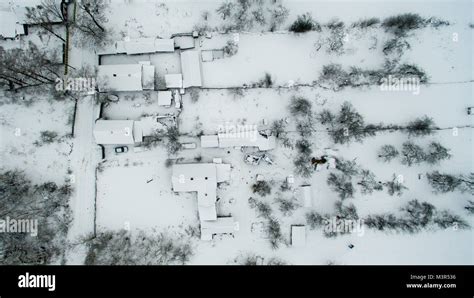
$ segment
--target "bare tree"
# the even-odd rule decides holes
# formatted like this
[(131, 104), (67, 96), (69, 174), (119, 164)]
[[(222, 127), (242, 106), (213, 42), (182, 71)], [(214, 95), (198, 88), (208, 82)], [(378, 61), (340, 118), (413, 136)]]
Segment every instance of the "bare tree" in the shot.
[(78, 31), (78, 40), (79, 45), (84, 46), (90, 45), (99, 47), (109, 42), (108, 41), (108, 30), (104, 25), (108, 20), (105, 14), (108, 7), (108, 2), (104, 0), (83, 0), (78, 3), (78, 10), (74, 24), (74, 28)]
[(54, 36), (64, 42), (66, 41), (64, 37), (57, 30), (58, 25), (64, 25), (67, 21), (64, 16), (62, 12), (61, 1), (53, 0), (43, 0), (40, 4), (35, 7), (26, 7), (26, 17), (28, 23), (40, 26), (44, 31)]
[(60, 68), (62, 64), (59, 62), (58, 53), (56, 50), (50, 50), (47, 52), (39, 49), (36, 45), (31, 42), (30, 41), (25, 49), (17, 48), (6, 50), (2, 47), (0, 47), (0, 80), (6, 82), (11, 90), (54, 83), (56, 79), (60, 77)]

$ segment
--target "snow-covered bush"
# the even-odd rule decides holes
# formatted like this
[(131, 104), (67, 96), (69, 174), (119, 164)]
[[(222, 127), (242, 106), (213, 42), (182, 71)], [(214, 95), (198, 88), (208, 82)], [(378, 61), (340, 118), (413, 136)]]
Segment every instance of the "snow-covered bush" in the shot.
[(347, 176), (350, 177), (357, 175), (359, 172), (358, 166), (355, 161), (356, 160), (347, 160), (340, 158), (338, 158), (336, 164), (336, 169), (340, 171)]
[(379, 149), (378, 154), (378, 158), (383, 161), (386, 162), (388, 162), (399, 155), (399, 151), (392, 145), (384, 145)]
[(428, 151), (426, 154), (425, 160), (430, 164), (435, 164), (439, 163), (439, 161), (451, 158), (451, 154), (449, 154), (449, 149), (443, 146), (438, 142), (431, 142), (429, 145)]
[(280, 210), (284, 216), (288, 216), (292, 215), (293, 211), (297, 209), (297, 208), (301, 206), (298, 203), (295, 198), (284, 198), (280, 196), (276, 198), (275, 201), (278, 205)]
[(388, 40), (383, 46), (383, 53), (386, 55), (392, 55), (396, 58), (394, 59), (399, 59), (403, 54), (405, 51), (411, 48), (410, 44), (405, 40), (400, 38), (395, 38)]
[(159, 265), (186, 264), (189, 260), (193, 253), (191, 245), (189, 242), (172, 238), (169, 234), (164, 233), (160, 233), (156, 235), (147, 233), (140, 231), (137, 236), (132, 236), (129, 231), (122, 230), (117, 231), (105, 231), (98, 233), (95, 237), (89, 236), (83, 240), (87, 248), (87, 255), (85, 261), (85, 265)]
[(272, 210), (270, 206), (267, 202), (263, 202), (252, 197), (248, 200), (249, 205), (252, 209), (256, 209), (257, 212), (259, 217), (266, 218), (266, 219), (270, 218), (271, 214), (272, 214)]
[(289, 29), (289, 31), (297, 33), (302, 33), (315, 30), (317, 31), (321, 31), (321, 27), (312, 17), (310, 13), (306, 13), (302, 15), (299, 15), (295, 21), (292, 24)]
[(438, 171), (434, 171), (434, 172), (426, 174), (428, 182), (434, 190), (435, 192), (444, 193), (451, 192), (457, 190), (461, 190), (463, 181), (458, 177), (453, 175), (447, 174), (443, 174)]
[(425, 27), (427, 25), (425, 19), (419, 15), (414, 13), (407, 13), (389, 17), (388, 17), (382, 22), (382, 26), (386, 29), (385, 30), (399, 36), (406, 36), (409, 31)]
[(253, 193), (256, 193), (260, 195), (261, 196), (265, 196), (270, 194), (271, 192), (271, 185), (266, 181), (257, 181), (256, 183), (251, 186)]
[(367, 136), (371, 136), (375, 135), (375, 131), (367, 129), (364, 121), (362, 115), (357, 112), (350, 103), (346, 101), (342, 105), (340, 110), (328, 133), (336, 144), (344, 144), (352, 140), (360, 142)]
[(279, 28), (286, 20), (287, 19), (289, 14), (289, 10), (281, 5), (277, 5), (269, 10), (270, 14), (270, 20), (269, 22), (270, 26), (269, 31), (273, 32)]
[(171, 126), (167, 128), (166, 133), (167, 141), (166, 146), (168, 154), (173, 155), (177, 153), (181, 148), (182, 145), (179, 141), (179, 131), (177, 127), (175, 126)]
[(7, 265), (44, 265), (59, 262), (59, 259), (66, 248), (66, 239), (71, 217), (71, 212), (69, 208), (69, 199), (72, 192), (71, 186), (67, 184), (59, 185), (53, 182), (47, 182), (42, 184), (34, 185), (24, 173), (17, 170), (0, 172), (0, 218), (4, 219), (8, 217), (16, 220), (36, 220), (36, 224), (28, 221), (29, 231), (18, 233), (0, 233), (0, 264)]
[(59, 140), (59, 136), (57, 132), (53, 131), (41, 131), (40, 134), (40, 139), (39, 141), (35, 141), (34, 144), (37, 146), (41, 146), (45, 144), (50, 144)]
[(382, 191), (383, 187), (382, 183), (377, 182), (375, 178), (375, 176), (371, 171), (367, 170), (362, 170), (360, 174), (360, 178), (359, 182), (356, 183), (361, 186), (361, 193), (364, 194), (372, 194), (374, 190), (378, 191)]
[(403, 193), (403, 191), (409, 189), (405, 186), (404, 186), (402, 181), (395, 175), (394, 174), (392, 180), (385, 182), (384, 184), (387, 188), (389, 195), (393, 196), (394, 195), (401, 196)]
[(302, 139), (297, 141), (295, 145), (298, 153), (294, 161), (295, 168), (295, 172), (299, 175), (303, 177), (310, 177), (314, 171), (314, 167), (311, 163), (311, 155), (312, 153), (311, 144), (307, 139)]
[(226, 44), (223, 49), (224, 52), (226, 56), (230, 57), (236, 54), (237, 54), (239, 48), (238, 44), (234, 41), (232, 40), (228, 40)]
[(280, 222), (276, 219), (272, 217), (268, 219), (268, 222), (266, 228), (266, 234), (270, 242), (272, 249), (277, 249), (283, 241), (283, 235), (282, 235)]
[(327, 109), (323, 109), (316, 117), (319, 122), (324, 125), (333, 125), (336, 118), (336, 114), (335, 116), (331, 111)]
[(410, 141), (409, 141), (402, 143), (402, 149), (401, 154), (402, 158), (401, 163), (408, 166), (412, 166), (414, 164), (418, 164), (424, 161), (426, 157), (425, 153), (421, 147), (417, 145)]
[(297, 116), (310, 117), (312, 112), (312, 104), (307, 98), (299, 96), (295, 96), (291, 98), (291, 103), (290, 101), (289, 109), (292, 115), (296, 117)]
[(308, 138), (312, 136), (314, 131), (314, 123), (312, 119), (313, 118), (306, 118), (302, 119), (298, 119), (296, 122), (296, 130), (300, 136), (304, 138)]
[(365, 218), (364, 222), (367, 227), (376, 229), (381, 231), (390, 230), (401, 232), (415, 233), (427, 229), (437, 227), (443, 229), (451, 228), (462, 229), (470, 228), (469, 224), (460, 217), (445, 210), (439, 211), (432, 204), (425, 202), (420, 202), (417, 200), (411, 200), (406, 205), (401, 208), (402, 215), (397, 217), (397, 216), (391, 213), (376, 215), (370, 215)]
[(306, 222), (310, 228), (310, 229), (314, 229), (322, 227), (327, 223), (327, 216), (324, 216), (319, 213), (315, 211), (310, 211), (305, 215), (306, 221)]
[(378, 24), (380, 23), (380, 19), (375, 17), (370, 18), (364, 19), (363, 19), (353, 23), (352, 26), (353, 28), (358, 27), (363, 29), (373, 27)]
[(198, 102), (199, 98), (199, 92), (200, 92), (199, 88), (190, 88), (188, 89), (191, 100), (191, 101), (195, 103)]
[(340, 55), (344, 53), (344, 40), (346, 35), (344, 30), (345, 26), (343, 22), (337, 19), (333, 19), (325, 26), (330, 30), (330, 34), (325, 43), (327, 46), (326, 51), (329, 53), (334, 53)]
[(353, 197), (355, 191), (351, 182), (350, 178), (343, 174), (340, 174), (330, 173), (327, 180), (327, 183), (333, 191), (337, 192), (339, 197), (342, 199), (345, 199)]

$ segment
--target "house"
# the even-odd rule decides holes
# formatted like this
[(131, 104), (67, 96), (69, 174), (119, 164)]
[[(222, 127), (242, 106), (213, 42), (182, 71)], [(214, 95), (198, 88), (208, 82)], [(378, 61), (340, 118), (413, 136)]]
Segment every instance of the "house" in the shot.
[(183, 83), (182, 74), (166, 74), (165, 77), (166, 88), (181, 88), (183, 87)]
[(100, 120), (100, 119), (96, 121), (93, 131), (94, 138), (97, 144), (106, 145), (125, 145), (134, 144), (135, 142), (133, 134), (134, 134), (134, 120)]
[(183, 88), (194, 87), (202, 87), (201, 62), (198, 56), (200, 56), (199, 51), (192, 50), (189, 50), (181, 52), (181, 65), (183, 80)]
[(191, 36), (178, 36), (174, 38), (175, 47), (180, 49), (183, 50), (187, 49), (191, 49), (195, 47), (195, 41), (193, 37)]
[(0, 38), (7, 39), (14, 39), (21, 35), (25, 35), (25, 30), (23, 24), (21, 24), (17, 16), (12, 9), (6, 8), (4, 9), (0, 9)]
[(109, 91), (133, 91), (154, 90), (154, 66), (141, 63), (138, 64), (130, 64), (108, 65), (99, 65), (98, 70), (98, 87), (100, 92)]
[(117, 41), (111, 45), (101, 50), (98, 54), (101, 55), (126, 54), (129, 55), (146, 54), (157, 53), (170, 53), (174, 52), (174, 41), (171, 39), (147, 38), (137, 38), (133, 39), (127, 38), (124, 40)]
[(216, 202), (217, 200), (216, 192), (218, 183), (224, 182), (230, 180), (230, 165), (227, 164), (202, 163), (204, 164), (177, 164), (173, 165), (172, 174), (172, 187), (174, 192), (196, 192), (197, 194), (199, 219), (202, 221), (207, 220), (217, 220)]
[(264, 151), (274, 149), (276, 146), (276, 139), (274, 136), (270, 136), (266, 137), (261, 135), (256, 129), (252, 131), (230, 132), (218, 133), (219, 146), (220, 148), (237, 147), (258, 147), (259, 151)]
[(306, 227), (303, 225), (292, 225), (291, 228), (291, 245), (294, 247), (301, 247), (305, 246), (306, 242)]
[(311, 185), (303, 185), (299, 187), (301, 188), (300, 189), (303, 200), (303, 206), (307, 208), (312, 207), (312, 196)]
[(213, 221), (201, 221), (201, 240), (209, 241), (213, 239), (213, 235), (218, 234), (233, 234), (234, 232), (239, 230), (239, 223), (234, 221), (233, 217), (220, 217)]

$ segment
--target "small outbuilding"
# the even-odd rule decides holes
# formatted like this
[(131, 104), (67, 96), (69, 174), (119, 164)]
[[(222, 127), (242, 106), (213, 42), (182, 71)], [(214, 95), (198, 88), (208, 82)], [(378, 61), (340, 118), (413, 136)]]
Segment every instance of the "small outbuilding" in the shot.
[(236, 232), (239, 228), (238, 222), (234, 221), (233, 217), (219, 217), (214, 221), (201, 221), (201, 240), (209, 241), (213, 239), (213, 235), (220, 234), (232, 234)]
[(292, 225), (291, 228), (291, 245), (294, 247), (301, 247), (305, 246), (306, 242), (306, 227), (303, 225)]
[(303, 206), (307, 208), (313, 207), (312, 206), (312, 194), (311, 185), (302, 185), (300, 188), (303, 201)]
[(133, 135), (134, 129), (134, 120), (97, 120), (94, 127), (93, 132), (94, 137), (97, 144), (106, 145), (125, 145), (134, 144), (135, 142)]
[(169, 107), (171, 106), (172, 96), (172, 92), (170, 91), (158, 91), (158, 105), (161, 106)]

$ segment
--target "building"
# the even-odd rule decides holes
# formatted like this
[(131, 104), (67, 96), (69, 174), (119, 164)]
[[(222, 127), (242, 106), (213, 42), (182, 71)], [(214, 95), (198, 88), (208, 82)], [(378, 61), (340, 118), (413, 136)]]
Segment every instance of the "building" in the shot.
[(158, 91), (158, 105), (161, 106), (169, 107), (171, 106), (172, 98), (172, 92), (170, 91)]
[(181, 67), (183, 79), (183, 88), (194, 87), (201, 87), (202, 85), (201, 62), (199, 56), (200, 56), (199, 51), (189, 50), (181, 52)]
[(183, 87), (183, 83), (182, 74), (166, 74), (165, 77), (166, 88), (181, 88)]
[(113, 91), (133, 91), (154, 90), (154, 66), (146, 64), (142, 62), (138, 64), (101, 65), (98, 66), (98, 87), (100, 92)]
[(306, 242), (306, 227), (303, 225), (292, 225), (291, 228), (291, 243), (293, 247), (301, 247), (305, 246)]
[(213, 235), (218, 234), (233, 234), (234, 232), (239, 230), (239, 223), (235, 221), (233, 217), (220, 217), (213, 221), (201, 221), (201, 240), (209, 241), (213, 239)]
[(303, 200), (303, 205), (304, 207), (308, 208), (312, 207), (312, 194), (311, 185), (302, 185), (300, 188), (301, 193)]
[(17, 16), (12, 9), (6, 8), (4, 9), (0, 9), (0, 38), (5, 39), (14, 39), (21, 35), (25, 35), (25, 29), (23, 25)]
[(202, 163), (204, 164), (177, 164), (173, 165), (172, 174), (172, 187), (174, 192), (196, 192), (197, 194), (199, 219), (202, 221), (209, 220), (217, 220), (216, 202), (217, 200), (216, 192), (218, 183), (224, 182), (230, 180), (230, 165), (227, 164)]
[(204, 148), (215, 148), (219, 147), (219, 143), (217, 135), (204, 135), (200, 137), (201, 143), (201, 147)]
[(135, 55), (140, 54), (163, 53), (170, 53), (174, 52), (174, 43), (173, 39), (146, 38), (137, 38), (133, 39), (127, 38), (124, 40), (117, 41), (99, 52), (99, 55), (109, 55), (120, 54)]
[(96, 121), (93, 131), (94, 138), (97, 144), (106, 145), (127, 145), (136, 143), (133, 135), (134, 133), (134, 120), (100, 120), (100, 119)]

